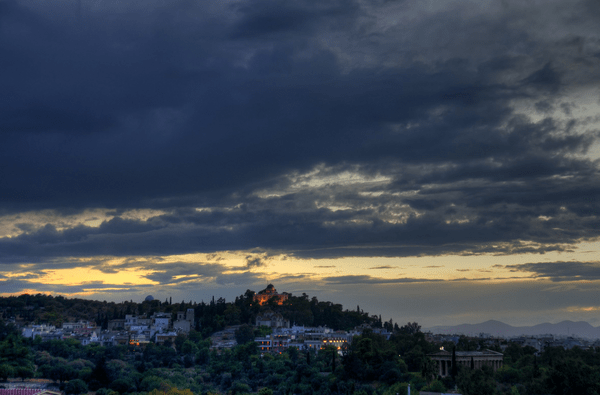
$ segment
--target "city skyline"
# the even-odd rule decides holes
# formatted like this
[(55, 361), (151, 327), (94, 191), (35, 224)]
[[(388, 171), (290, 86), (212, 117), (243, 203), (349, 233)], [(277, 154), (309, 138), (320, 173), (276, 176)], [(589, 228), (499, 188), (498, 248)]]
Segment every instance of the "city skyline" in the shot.
[(270, 282), (280, 291), (308, 295), (370, 312), (402, 324), (414, 320), (426, 327), (498, 320), (515, 326), (580, 319), (599, 327), (600, 297), (600, 145), (600, 3), (590, 0), (565, 2), (360, 0), (277, 2), (266, 0), (197, 1), (187, 0), (59, 0), (51, 2), (8, 0), (0, 3), (0, 126), (0, 296), (40, 293), (113, 301), (140, 300), (150, 294), (159, 299), (208, 301), (213, 295), (231, 300), (248, 290), (260, 291)]

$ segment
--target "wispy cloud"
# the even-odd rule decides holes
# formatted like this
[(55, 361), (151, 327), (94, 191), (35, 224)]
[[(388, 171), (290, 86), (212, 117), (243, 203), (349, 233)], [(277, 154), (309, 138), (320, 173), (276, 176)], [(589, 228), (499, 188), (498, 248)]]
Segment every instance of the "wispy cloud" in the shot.
[(397, 278), (393, 279), (374, 277), (366, 275), (345, 275), (343, 276), (338, 276), (324, 277), (323, 280), (328, 284), (390, 284), (413, 283), (417, 283), (438, 282), (444, 280), (438, 279), (432, 279), (410, 278)]
[(600, 262), (595, 261), (591, 262), (552, 262), (530, 263), (515, 265), (507, 265), (503, 267), (513, 272), (521, 272), (532, 273), (532, 276), (538, 278), (546, 278), (554, 282), (569, 281), (593, 281), (600, 280)]

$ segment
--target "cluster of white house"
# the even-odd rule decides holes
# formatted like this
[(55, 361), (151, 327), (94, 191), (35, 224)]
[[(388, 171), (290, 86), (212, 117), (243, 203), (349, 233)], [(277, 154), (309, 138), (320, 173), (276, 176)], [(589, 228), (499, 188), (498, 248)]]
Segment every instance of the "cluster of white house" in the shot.
[(335, 331), (326, 327), (320, 327), (290, 326), (290, 322), (284, 318), (281, 314), (270, 311), (266, 311), (256, 317), (256, 326), (266, 326), (272, 329), (273, 333), (264, 337), (260, 337), (254, 338), (261, 352), (280, 352), (290, 347), (294, 347), (300, 350), (315, 350), (316, 353), (321, 349), (327, 346), (335, 346), (341, 353), (351, 342), (353, 337), (362, 334), (363, 330), (367, 328), (389, 339), (391, 333), (379, 328), (374, 329), (367, 325), (360, 326), (351, 331)]
[(189, 334), (194, 322), (194, 308), (186, 311), (177, 313), (177, 319), (173, 321), (170, 313), (155, 313), (149, 317), (144, 316), (128, 315), (123, 319), (116, 319), (108, 321), (108, 329), (103, 331), (93, 323), (85, 321), (63, 323), (61, 328), (46, 324), (25, 326), (22, 330), (22, 336), (30, 338), (41, 337), (42, 340), (60, 340), (70, 338), (78, 340), (84, 345), (96, 343), (105, 346), (124, 344), (138, 344), (147, 343), (153, 340), (157, 343), (163, 343), (168, 340), (173, 341), (179, 333)]
[(290, 328), (281, 328), (271, 334), (264, 337), (255, 338), (258, 348), (262, 352), (281, 352), (290, 347), (294, 347), (300, 350), (315, 350), (316, 353), (321, 349), (327, 346), (335, 346), (341, 353), (351, 343), (353, 336), (360, 335), (360, 332), (356, 331), (349, 332), (343, 331), (335, 331), (326, 327), (306, 327), (294, 326)]

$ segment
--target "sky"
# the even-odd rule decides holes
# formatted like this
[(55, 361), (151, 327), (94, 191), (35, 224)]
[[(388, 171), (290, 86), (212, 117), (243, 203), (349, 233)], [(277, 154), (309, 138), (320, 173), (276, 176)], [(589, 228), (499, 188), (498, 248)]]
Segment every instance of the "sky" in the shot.
[(39, 293), (109, 301), (160, 299), (208, 301), (213, 295), (231, 301), (248, 289), (259, 291), (272, 282), (278, 290), (359, 308), (402, 324), (414, 320), (425, 326), (476, 323), (494, 318), (515, 326), (580, 319), (600, 327), (600, 3), (596, 0), (467, 1), (413, 0), (52, 0), (0, 0), (0, 296)]

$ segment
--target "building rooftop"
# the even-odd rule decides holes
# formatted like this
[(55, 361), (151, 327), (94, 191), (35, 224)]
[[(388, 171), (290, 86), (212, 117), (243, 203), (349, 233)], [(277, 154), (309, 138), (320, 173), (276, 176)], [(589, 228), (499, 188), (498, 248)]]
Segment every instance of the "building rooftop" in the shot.
[[(491, 356), (504, 355), (501, 353), (487, 349), (482, 351), (456, 351), (456, 357), (467, 357), (474, 356), (472, 357), (481, 356)], [(452, 355), (452, 352), (447, 350), (440, 350), (439, 352), (428, 354), (430, 356), (441, 356)]]

